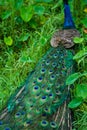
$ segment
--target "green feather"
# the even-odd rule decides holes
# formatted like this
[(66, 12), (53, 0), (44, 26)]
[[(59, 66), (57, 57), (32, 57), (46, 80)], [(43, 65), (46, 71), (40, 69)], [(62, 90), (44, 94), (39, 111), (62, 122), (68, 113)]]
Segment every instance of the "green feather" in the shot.
[[(73, 53), (69, 50), (64, 49), (66, 48), (59, 46), (61, 47), (55, 48), (50, 48), (50, 49), (45, 55), (38, 63), (36, 67), (34, 72), (28, 77), (28, 80), (23, 87), (22, 87), (12, 96), (11, 96), (7, 105), (7, 111), (5, 112), (2, 111), (0, 118), (0, 130), (20, 130), (18, 129), (25, 130), (36, 130), (40, 129), (41, 130), (46, 129), (44, 130), (53, 129), (57, 130), (59, 126), (60, 127), (58, 122), (61, 117), (59, 116), (57, 120), (59, 120), (57, 121), (55, 121), (54, 116), (57, 112), (57, 110), (66, 100), (68, 96), (70, 88), (65, 84), (66, 79), (72, 72), (73, 74), (73, 64), (74, 66), (73, 57)], [(63, 112), (62, 109), (60, 113)]]

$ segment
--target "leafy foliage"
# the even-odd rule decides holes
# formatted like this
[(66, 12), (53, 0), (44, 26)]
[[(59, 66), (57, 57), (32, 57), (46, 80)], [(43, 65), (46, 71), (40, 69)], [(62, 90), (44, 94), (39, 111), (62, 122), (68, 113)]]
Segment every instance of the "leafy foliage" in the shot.
[[(77, 72), (70, 76), (68, 78), (66, 82), (68, 84), (72, 84), (74, 85), (74, 89), (72, 93), (73, 93), (72, 100), (69, 104), (68, 106), (71, 108), (73, 108), (74, 112), (74, 119), (75, 117), (74, 126), (75, 128), (81, 130), (87, 129), (87, 117), (86, 119), (87, 115), (86, 116), (87, 112), (87, 1), (85, 0), (81, 1), (75, 0), (73, 1), (74, 13), (74, 17), (76, 18), (75, 20), (77, 24), (77, 28), (78, 28), (81, 34), (81, 37), (75, 37), (73, 40), (75, 44), (76, 48), (75, 51), (76, 53), (74, 57), (72, 58), (76, 61), (77, 65)], [(79, 7), (78, 5), (79, 3)]]
[(4, 37), (4, 41), (6, 45), (11, 46), (13, 44), (13, 40), (12, 40), (11, 36), (7, 36), (9, 37)]

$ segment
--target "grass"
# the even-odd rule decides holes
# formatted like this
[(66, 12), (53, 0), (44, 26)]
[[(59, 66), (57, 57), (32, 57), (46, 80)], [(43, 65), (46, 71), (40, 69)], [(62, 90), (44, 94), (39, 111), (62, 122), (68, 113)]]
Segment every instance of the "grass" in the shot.
[(75, 113), (75, 121), (73, 123), (74, 128), (78, 129), (79, 127), (79, 130), (87, 130), (87, 106), (85, 104), (86, 110), (83, 110), (83, 111), (80, 109), (79, 109), (76, 111), (75, 111), (74, 115)]
[[(9, 97), (15, 90), (18, 87), (23, 83), (24, 83), (27, 76), (34, 68), (39, 59), (41, 58), (50, 46), (50, 39), (52, 35), (56, 29), (55, 22), (61, 20), (61, 18), (59, 18), (63, 15), (58, 16), (58, 14), (54, 15), (56, 16), (53, 15), (50, 17), (48, 19), (43, 26), (42, 26), (38, 29), (33, 32), (28, 32), (30, 33), (29, 40), (28, 39), (27, 43), (22, 43), (24, 44), (22, 48), (15, 51), (10, 47), (7, 46), (6, 50), (1, 52), (1, 58), (0, 56), (1, 61), (0, 68), (1, 68), (0, 81), (0, 108), (1, 110), (6, 103)], [(60, 24), (58, 24), (56, 25), (60, 26)]]

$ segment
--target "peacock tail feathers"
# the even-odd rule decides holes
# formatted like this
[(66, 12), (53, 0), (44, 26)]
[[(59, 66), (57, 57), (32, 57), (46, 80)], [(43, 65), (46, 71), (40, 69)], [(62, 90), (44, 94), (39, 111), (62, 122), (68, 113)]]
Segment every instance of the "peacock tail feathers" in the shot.
[(65, 126), (64, 123), (66, 119), (65, 116), (68, 112), (66, 106), (66, 100), (69, 95), (70, 86), (66, 86), (66, 78), (74, 71), (73, 66), (74, 65), (73, 58), (73, 54), (71, 50), (67, 50), (62, 46), (58, 46), (60, 47), (54, 48), (51, 47), (49, 51), (46, 54), (39, 62), (36, 67), (34, 71), (28, 78), (28, 79), (24, 86), (19, 89), (9, 100), (7, 106), (7, 108), (1, 113), (0, 118), (0, 130), (19, 130), (17, 129), (24, 130), (50, 130), (57, 129), (61, 130), (68, 125)]

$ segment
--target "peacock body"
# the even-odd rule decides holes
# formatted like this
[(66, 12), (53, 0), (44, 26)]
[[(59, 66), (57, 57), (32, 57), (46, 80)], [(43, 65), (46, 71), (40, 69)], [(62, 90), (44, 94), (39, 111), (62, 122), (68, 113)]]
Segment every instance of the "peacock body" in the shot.
[[(50, 47), (49, 51), (42, 58), (38, 63), (35, 68), (33, 72), (29, 75), (25, 85), (15, 92), (15, 94), (11, 96), (7, 104), (7, 107), (1, 112), (0, 117), (0, 130), (54, 130), (52, 129), (59, 130), (70, 130), (72, 129), (71, 120), (71, 116), (69, 108), (67, 106), (68, 101), (70, 97), (70, 86), (66, 86), (66, 79), (69, 75), (73, 73), (74, 69), (73, 53), (71, 49), (65, 49), (72, 47), (72, 38), (70, 43), (67, 40), (67, 36), (70, 40), (71, 34), (73, 38), (76, 34), (78, 37), (79, 33), (76, 29), (67, 29), (67, 31), (65, 30), (61, 30), (60, 33), (56, 32), (51, 40), (51, 45), (55, 47), (56, 45), (56, 48)], [(64, 34), (69, 31), (70, 31), (69, 36)], [(71, 27), (75, 27), (73, 24), (75, 23), (73, 23)], [(65, 5), (65, 10), (67, 9)], [(69, 28), (71, 26), (71, 22), (70, 24)], [(66, 27), (68, 26), (66, 23)], [(64, 43), (65, 41), (66, 45)]]

